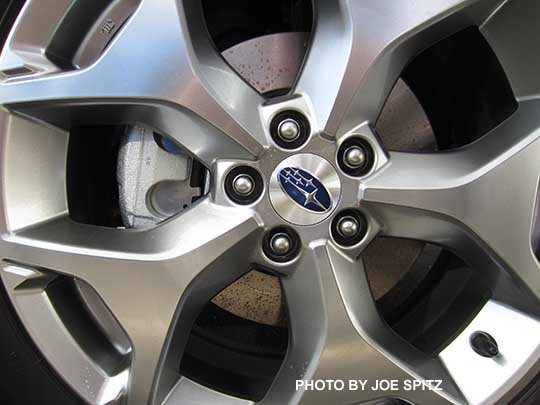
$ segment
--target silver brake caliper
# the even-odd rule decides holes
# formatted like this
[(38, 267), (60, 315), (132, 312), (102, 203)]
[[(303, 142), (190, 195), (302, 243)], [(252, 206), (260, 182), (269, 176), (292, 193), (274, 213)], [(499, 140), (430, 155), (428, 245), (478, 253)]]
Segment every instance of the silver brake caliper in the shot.
[(153, 131), (144, 126), (128, 126), (121, 144), (118, 157), (117, 172), (117, 179), (119, 187), (119, 204), (125, 227), (136, 228), (151, 226), (190, 207), (194, 198), (199, 197), (203, 192), (199, 186), (192, 186), (190, 182), (193, 165), (193, 160), (178, 147), (171, 148), (167, 151), (157, 144)]

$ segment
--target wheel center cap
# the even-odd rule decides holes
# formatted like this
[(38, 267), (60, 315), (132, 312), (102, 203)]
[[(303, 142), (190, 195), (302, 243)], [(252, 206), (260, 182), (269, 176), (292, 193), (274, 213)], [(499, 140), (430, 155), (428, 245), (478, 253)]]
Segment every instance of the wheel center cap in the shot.
[(318, 223), (329, 217), (337, 205), (341, 194), (341, 182), (335, 169), (328, 161), (319, 156), (312, 154), (299, 154), (290, 157), (281, 162), (275, 169), (270, 180), (269, 189), (270, 200), (275, 211), (284, 219), (296, 225), (310, 225)]

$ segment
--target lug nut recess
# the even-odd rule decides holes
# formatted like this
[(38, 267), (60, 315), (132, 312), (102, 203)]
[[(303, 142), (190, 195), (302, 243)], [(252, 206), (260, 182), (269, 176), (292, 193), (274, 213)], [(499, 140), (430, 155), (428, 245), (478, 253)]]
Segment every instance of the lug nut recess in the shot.
[(260, 196), (264, 188), (264, 183), (262, 177), (257, 170), (249, 166), (238, 166), (231, 170), (226, 176), (224, 186), (227, 196), (234, 202), (241, 205), (248, 205), (254, 203)]
[(347, 139), (343, 142), (338, 151), (337, 158), (338, 165), (344, 173), (354, 177), (360, 177), (369, 173), (373, 167), (375, 162), (375, 154), (369, 142), (363, 138), (355, 136)]
[(264, 237), (263, 242), (263, 250), (266, 256), (271, 260), (275, 262), (282, 263), (288, 262), (294, 259), (299, 254), (301, 246), (300, 236), (292, 228), (285, 226), (279, 226), (268, 231)]
[(285, 111), (278, 114), (272, 119), (270, 126), (270, 133), (275, 143), (279, 146), (285, 149), (297, 149), (305, 143), (309, 137), (311, 131), (309, 122), (305, 116), (298, 112), (290, 110), (292, 111)]
[(358, 209), (346, 209), (337, 214), (333, 220), (331, 226), (331, 233), (334, 240), (340, 245), (348, 247), (356, 245), (363, 239), (367, 232), (368, 227), (366, 218)]

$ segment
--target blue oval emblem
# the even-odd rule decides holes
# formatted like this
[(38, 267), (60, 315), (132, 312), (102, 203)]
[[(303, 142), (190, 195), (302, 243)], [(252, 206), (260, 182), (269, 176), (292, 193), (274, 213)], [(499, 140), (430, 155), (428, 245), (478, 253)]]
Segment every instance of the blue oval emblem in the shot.
[(332, 205), (331, 197), (325, 186), (314, 176), (308, 172), (302, 169), (294, 167), (287, 167), (279, 171), (278, 175), (278, 181), (283, 191), (294, 201), (302, 207), (312, 212), (323, 213), (331, 209)]

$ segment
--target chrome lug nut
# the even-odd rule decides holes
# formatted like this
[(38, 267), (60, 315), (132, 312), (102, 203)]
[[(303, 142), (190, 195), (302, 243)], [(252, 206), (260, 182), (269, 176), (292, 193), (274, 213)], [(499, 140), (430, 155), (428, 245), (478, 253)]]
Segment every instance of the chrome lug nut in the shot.
[(353, 168), (357, 168), (363, 166), (366, 162), (367, 159), (365, 151), (361, 147), (357, 146), (353, 146), (346, 150), (344, 157), (345, 162), (349, 167)]
[(369, 141), (364, 137), (355, 135), (344, 140), (338, 150), (337, 157), (337, 162), (341, 170), (347, 175), (355, 177), (361, 177), (367, 175), (373, 169), (376, 160), (375, 156), (375, 152)]
[(291, 248), (291, 241), (289, 237), (285, 233), (281, 233), (275, 235), (270, 242), (271, 248), (275, 254), (280, 255), (285, 255), (290, 252)]
[(267, 258), (274, 262), (280, 263), (284, 263), (292, 261), (300, 254), (301, 246), (300, 238), (297, 232), (292, 228), (285, 226), (279, 226), (268, 231), (265, 235), (262, 242), (263, 251)]
[(359, 230), (360, 226), (358, 222), (355, 218), (349, 216), (341, 219), (338, 224), (338, 233), (345, 238), (352, 238), (357, 235)]
[(281, 122), (278, 126), (278, 133), (280, 138), (287, 142), (290, 142), (295, 140), (299, 137), (300, 133), (300, 127), (298, 123), (294, 120), (289, 117)]
[(233, 181), (233, 187), (234, 191), (240, 195), (245, 196), (249, 195), (253, 192), (255, 185), (252, 177), (248, 175), (243, 174), (237, 176)]
[(368, 223), (364, 214), (359, 210), (355, 208), (350, 208), (342, 211), (336, 215), (331, 224), (331, 234), (335, 242), (342, 246), (351, 247), (356, 245), (361, 242), (366, 235), (368, 230)]
[(224, 188), (227, 195), (230, 200), (237, 204), (244, 205), (249, 205), (255, 203), (261, 195), (264, 189), (264, 182), (260, 173), (255, 168), (248, 166), (237, 166), (230, 171), (226, 176), (224, 182)]
[(269, 131), (274, 142), (281, 148), (290, 150), (299, 148), (307, 142), (310, 134), (310, 124), (307, 118), (301, 113), (297, 111), (289, 110), (278, 113), (270, 122)]

